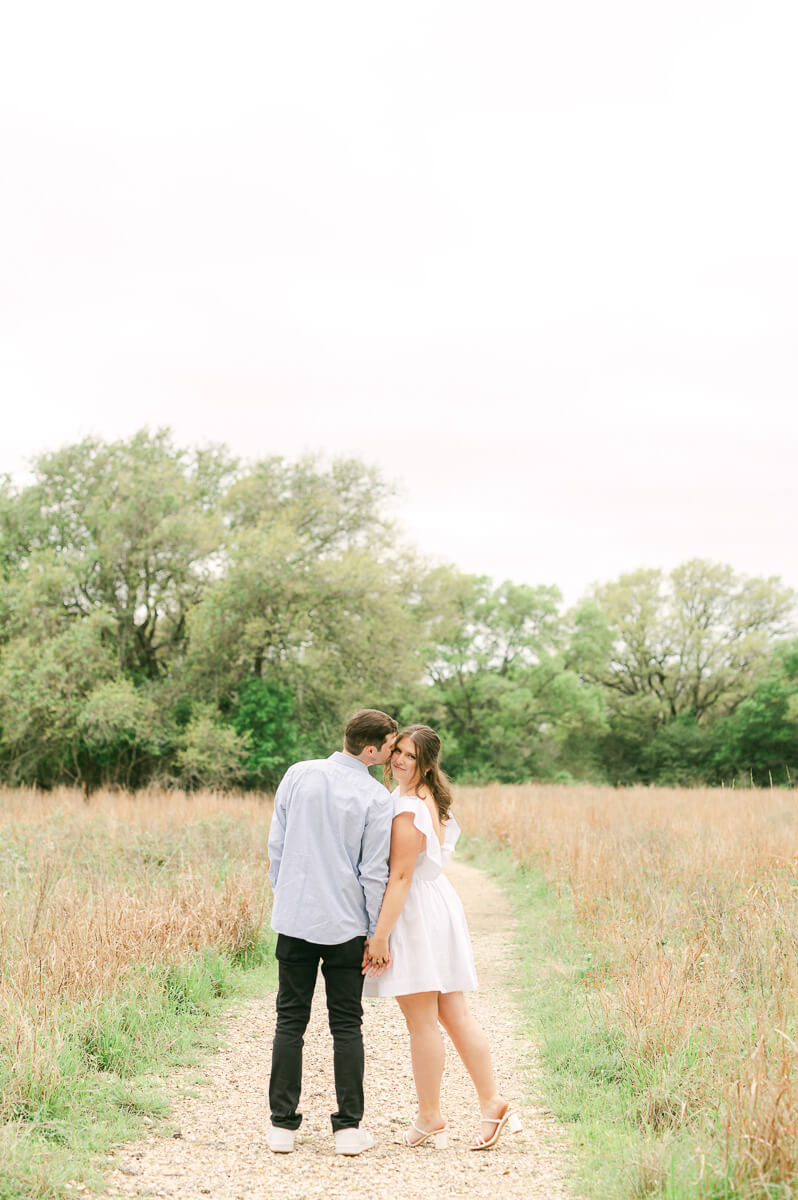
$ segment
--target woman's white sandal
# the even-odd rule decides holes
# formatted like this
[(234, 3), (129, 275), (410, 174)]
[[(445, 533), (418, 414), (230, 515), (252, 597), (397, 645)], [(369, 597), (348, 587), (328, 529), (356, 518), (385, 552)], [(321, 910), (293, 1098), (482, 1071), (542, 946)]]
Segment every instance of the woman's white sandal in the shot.
[(411, 1122), (411, 1126), (420, 1137), (414, 1139), (408, 1130), (404, 1132), (401, 1139), (401, 1144), (409, 1148), (417, 1148), (431, 1142), (436, 1149), (445, 1149), (448, 1145), (448, 1134), (445, 1126), (437, 1130), (425, 1131), (418, 1127), (415, 1122)]
[(494, 1124), (496, 1128), (490, 1137), (486, 1139), (479, 1135), (468, 1149), (474, 1151), (480, 1151), (489, 1149), (496, 1145), (501, 1133), (506, 1126), (511, 1133), (517, 1133), (522, 1131), (523, 1127), (521, 1120), (516, 1110), (512, 1109), (508, 1103), (502, 1116), (498, 1118), (482, 1118), (484, 1123)]

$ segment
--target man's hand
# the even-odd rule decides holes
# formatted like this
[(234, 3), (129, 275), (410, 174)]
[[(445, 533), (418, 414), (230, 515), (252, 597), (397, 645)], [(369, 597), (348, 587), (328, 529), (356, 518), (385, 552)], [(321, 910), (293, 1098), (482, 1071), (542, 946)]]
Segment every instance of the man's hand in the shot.
[(392, 965), (392, 961), (387, 938), (373, 937), (366, 941), (362, 965), (362, 974), (368, 977), (377, 977), (383, 974), (386, 969)]

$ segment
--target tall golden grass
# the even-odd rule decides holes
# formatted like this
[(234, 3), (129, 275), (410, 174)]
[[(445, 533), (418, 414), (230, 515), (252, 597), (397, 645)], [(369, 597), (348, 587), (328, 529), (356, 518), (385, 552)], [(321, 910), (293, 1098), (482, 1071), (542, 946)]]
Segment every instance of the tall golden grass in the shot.
[(616, 1032), (640, 1101), (639, 1119), (651, 1130), (694, 1132), (696, 1159), (712, 1164), (741, 1195), (771, 1195), (771, 1188), (798, 1182), (798, 793), (784, 790), (691, 790), (537, 786), (456, 789), (456, 817), (467, 833), (500, 841), (520, 863), (539, 866), (553, 886), (567, 891), (590, 962), (581, 979), (586, 1005)]
[(2, 873), (5, 894), (0, 899), (0, 994), (37, 994), (43, 1002), (57, 995), (92, 998), (108, 993), (130, 966), (177, 960), (206, 945), (238, 951), (262, 924), (266, 894), (266, 838), (272, 805), (263, 797), (202, 793), (96, 793), (87, 804), (79, 792), (63, 789), (46, 794), (32, 790), (0, 791), (0, 856), (6, 859)]
[[(0, 1061), (4, 1083), (0, 1113), (24, 1111), (37, 1076), (53, 1076), (64, 1046), (65, 1014), (84, 1013), (88, 1021), (134, 972), (184, 963), (200, 950), (212, 947), (235, 955), (256, 942), (263, 924), (268, 896), (266, 842), (271, 803), (264, 797), (201, 793), (96, 793), (87, 804), (79, 792), (63, 789), (46, 794), (33, 790), (0, 790)], [(15, 1079), (28, 1100), (13, 1101)]]
[[(738, 1196), (769, 1195), (773, 1187), (798, 1181), (798, 798), (794, 791), (493, 787), (455, 789), (455, 812), (466, 833), (505, 844), (518, 862), (539, 867), (572, 908), (588, 958), (577, 982), (595, 1019), (615, 1031), (635, 1091), (638, 1120), (649, 1129), (693, 1136), (697, 1163), (706, 1160), (706, 1183), (721, 1173)], [(135, 970), (183, 962), (205, 946), (240, 952), (257, 938), (268, 902), (266, 843), (272, 803), (265, 796), (161, 792), (95, 794), (88, 803), (75, 791), (0, 790), (0, 1061), (11, 1063), (0, 1112), (20, 1111), (39, 1074), (45, 1092), (58, 1065), (60, 1010), (96, 1012)]]

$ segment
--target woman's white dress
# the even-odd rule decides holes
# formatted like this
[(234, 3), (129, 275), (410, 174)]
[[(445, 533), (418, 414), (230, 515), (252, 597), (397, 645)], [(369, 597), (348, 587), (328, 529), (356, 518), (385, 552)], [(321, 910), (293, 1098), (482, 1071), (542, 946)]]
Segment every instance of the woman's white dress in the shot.
[(460, 899), (443, 871), (461, 831), (451, 815), (443, 827), (444, 841), (442, 846), (436, 834), (431, 815), (424, 801), (415, 796), (400, 796), (398, 787), (393, 793), (394, 817), (406, 812), (412, 813), (415, 827), (425, 838), (424, 847), (418, 857), (407, 899), (389, 938), (392, 965), (379, 977), (365, 977), (364, 996), (398, 996), (427, 991), (451, 992), (476, 990), (477, 979), (468, 927)]

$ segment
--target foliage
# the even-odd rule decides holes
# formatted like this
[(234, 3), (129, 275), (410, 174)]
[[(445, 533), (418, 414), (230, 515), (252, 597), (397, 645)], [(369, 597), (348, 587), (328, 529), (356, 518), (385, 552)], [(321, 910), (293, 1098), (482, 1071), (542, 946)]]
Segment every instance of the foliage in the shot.
[(575, 656), (582, 680), (600, 686), (606, 698), (608, 729), (601, 755), (611, 782), (695, 783), (716, 778), (720, 759), (714, 754), (715, 725), (728, 719), (771, 671), (778, 640), (790, 632), (795, 596), (777, 579), (741, 578), (727, 566), (692, 559), (666, 576), (659, 570), (641, 570), (596, 588), (591, 598), (576, 614)]
[(424, 604), (428, 613), (430, 651), (427, 668), (433, 684), (432, 699), (439, 706), (448, 738), (447, 758), (458, 778), (511, 780), (553, 774), (564, 760), (563, 751), (577, 726), (583, 739), (589, 739), (604, 727), (603, 707), (596, 688), (580, 683), (565, 654), (565, 629), (558, 610), (560, 596), (555, 588), (518, 585), (506, 582), (494, 589), (485, 577), (465, 576), (441, 569), (431, 576)]
[(13, 640), (4, 649), (0, 666), (0, 739), (7, 778), (13, 782), (37, 782), (46, 786), (63, 779), (74, 781), (81, 779), (81, 736), (79, 721), (84, 705), (98, 686), (111, 680), (116, 666), (112, 650), (104, 636), (109, 624), (106, 614), (97, 612), (82, 621), (69, 623), (62, 631), (49, 639), (38, 640), (26, 635)]
[(291, 464), (273, 457), (244, 469), (220, 446), (189, 452), (175, 447), (167, 430), (112, 443), (89, 439), (34, 461), (32, 483), (16, 492), (7, 481), (0, 492), (0, 770), (7, 780), (51, 785), (61, 780), (79, 783), (89, 790), (103, 783), (134, 785), (153, 779), (177, 778), (187, 786), (272, 785), (295, 753), (316, 752), (338, 743), (347, 713), (413, 682), (418, 675), (413, 619), (389, 571), (392, 533), (383, 511), (390, 489), (373, 470), (353, 460), (338, 460), (326, 469), (310, 458)]
[(424, 720), (441, 730), (446, 768), (458, 779), (516, 781), (534, 778), (687, 783), (737, 778), (788, 780), (798, 767), (795, 732), (795, 674), (776, 650), (789, 632), (794, 596), (777, 579), (745, 579), (723, 565), (694, 560), (669, 573), (643, 569), (600, 586), (576, 610), (564, 612), (557, 588), (502, 582), (423, 562), (397, 535), (386, 513), (392, 490), (373, 468), (352, 459), (288, 462), (275, 456), (244, 465), (219, 446), (184, 451), (164, 429), (109, 443), (92, 437), (34, 460), (32, 482), (19, 489), (0, 481), (0, 779), (49, 787), (63, 781), (92, 789), (170, 780), (188, 785), (273, 787), (292, 759), (330, 753), (350, 712), (361, 706), (382, 707), (403, 721)]
[(160, 710), (152, 691), (142, 687), (136, 688), (129, 678), (122, 677), (103, 682), (93, 689), (78, 715), (77, 724), (87, 756), (95, 769), (92, 784), (115, 782), (129, 788), (145, 781), (169, 745)]
[(684, 714), (658, 728), (653, 739), (640, 749), (639, 762), (639, 774), (642, 781), (675, 787), (705, 782), (713, 777), (713, 738), (704, 731), (692, 714)]
[[(169, 654), (184, 644), (186, 612), (198, 599), (222, 534), (218, 509), (223, 482), (235, 469), (225, 451), (211, 449), (193, 454), (174, 448), (168, 431), (142, 432), (127, 441), (107, 443), (91, 438), (34, 460), (35, 481), (2, 507), (2, 542), (6, 563), (41, 593), (46, 583), (51, 603), (46, 608), (62, 623), (103, 612), (109, 619), (109, 636), (121, 668), (135, 677), (157, 678)], [(39, 605), (31, 615), (41, 620)]]
[(739, 777), (747, 774), (750, 780), (759, 784), (795, 782), (798, 759), (798, 640), (779, 646), (773, 666), (773, 672), (758, 683), (752, 694), (744, 699), (731, 716), (721, 723), (715, 732), (714, 745), (714, 763), (716, 771), (721, 777)]
[(248, 752), (243, 764), (247, 782), (255, 786), (274, 789), (288, 765), (300, 757), (300, 749), (296, 730), (293, 693), (285, 686), (259, 678), (249, 678), (239, 687), (231, 720), (232, 726), (240, 737), (247, 740)]
[(747, 579), (739, 577), (730, 567), (694, 559), (665, 575), (659, 570), (638, 571), (596, 589), (593, 600), (611, 635), (610, 650), (600, 670), (588, 667), (586, 673), (616, 694), (620, 701), (642, 695), (654, 696), (661, 716), (671, 719), (689, 712), (701, 723), (711, 713), (732, 711), (767, 668), (774, 639), (787, 633), (795, 596), (776, 579)]
[(249, 734), (239, 735), (231, 725), (221, 722), (214, 707), (209, 704), (195, 703), (190, 720), (178, 736), (175, 762), (181, 785), (189, 790), (204, 787), (223, 790), (240, 782), (243, 776), (250, 743)]

